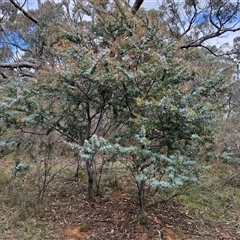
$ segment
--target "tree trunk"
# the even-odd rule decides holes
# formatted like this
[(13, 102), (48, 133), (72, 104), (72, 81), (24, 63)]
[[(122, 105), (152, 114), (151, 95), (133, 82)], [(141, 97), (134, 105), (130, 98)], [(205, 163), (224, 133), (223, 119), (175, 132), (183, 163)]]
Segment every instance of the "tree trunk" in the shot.
[(75, 175), (75, 178), (78, 179), (79, 177), (80, 163), (80, 157), (78, 153), (76, 154), (78, 154), (77, 157), (77, 167)]
[(144, 1), (145, 0), (136, 0), (134, 3), (133, 8), (133, 12), (137, 13), (135, 12), (137, 12)]
[(141, 181), (137, 184), (138, 188), (138, 196), (140, 211), (140, 215), (143, 215), (144, 213), (144, 181)]
[[(92, 159), (86, 161), (86, 165), (88, 177), (88, 195), (89, 199), (92, 199), (93, 197), (93, 187), (94, 177), (93, 164)], [(89, 140), (91, 136), (92, 116), (91, 118), (89, 102), (87, 100), (86, 105), (87, 122), (86, 137), (85, 139)]]
[(92, 167), (92, 163), (91, 160), (87, 160), (89, 161), (86, 161), (86, 165), (88, 177), (88, 195), (89, 199), (92, 199), (93, 197), (93, 185), (94, 175)]

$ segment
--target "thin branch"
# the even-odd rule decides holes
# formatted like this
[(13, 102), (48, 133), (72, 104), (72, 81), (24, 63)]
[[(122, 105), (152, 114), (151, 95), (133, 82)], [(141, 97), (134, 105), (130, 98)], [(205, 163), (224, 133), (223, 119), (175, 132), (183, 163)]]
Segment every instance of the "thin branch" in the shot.
[(198, 15), (198, 13), (196, 5), (194, 5), (194, 13), (189, 22), (189, 24), (187, 28), (188, 29), (185, 29), (183, 33), (182, 32), (181, 37), (185, 35), (191, 30), (194, 23)]
[[(214, 7), (210, 6), (210, 10), (209, 19), (211, 24), (219, 31), (222, 29), (214, 22), (214, 21), (212, 17), (213, 13), (213, 8)], [(220, 24), (221, 27), (221, 21), (218, 16), (218, 12), (217, 14), (217, 18)], [(220, 10), (222, 6), (217, 10), (219, 11)]]
[(106, 105), (104, 100), (103, 106), (102, 106), (100, 111), (100, 115), (97, 121), (97, 123), (94, 130), (93, 131), (91, 135), (91, 136), (96, 133), (97, 130), (100, 124), (104, 113), (104, 109)]
[(233, 52), (230, 52), (219, 54), (216, 53), (212, 51), (213, 50), (208, 47), (203, 45), (200, 45), (200, 47), (204, 48), (210, 52), (210, 53), (216, 57), (229, 56), (236, 53)]
[(25, 130), (24, 129), (24, 128), (17, 124), (14, 124), (16, 128), (17, 128), (23, 133), (25, 133), (35, 135), (42, 135), (47, 136), (47, 134), (46, 133), (36, 132)]
[(23, 7), (22, 7), (17, 3), (13, 0), (10, 0), (11, 3), (18, 9), (28, 18), (33, 22), (36, 24), (38, 24), (38, 23), (37, 19), (36, 19), (30, 15), (29, 16), (28, 12), (23, 9)]
[[(2, 21), (7, 14), (7, 12), (3, 13), (1, 14), (3, 14), (0, 19), (0, 23)], [(1, 29), (3, 28), (1, 27), (0, 25)]]
[(19, 45), (12, 42), (3, 42), (3, 44), (11, 45), (21, 50), (22, 51), (26, 52), (27, 51), (31, 53), (32, 53), (34, 52), (30, 49), (26, 49), (19, 46)]
[(133, 112), (131, 108), (128, 100), (128, 96), (127, 89), (124, 83), (120, 84), (122, 85), (125, 93), (124, 94), (125, 102), (130, 114), (133, 118), (136, 118), (137, 117)]
[(4, 72), (0, 71), (0, 75), (4, 78), (2, 79), (7, 79), (8, 77)]
[(235, 11), (233, 11), (233, 13), (221, 24), (224, 25), (231, 21), (232, 18), (234, 18), (235, 14), (236, 16), (239, 11), (239, 4), (240, 6), (239, 1), (235, 7)]

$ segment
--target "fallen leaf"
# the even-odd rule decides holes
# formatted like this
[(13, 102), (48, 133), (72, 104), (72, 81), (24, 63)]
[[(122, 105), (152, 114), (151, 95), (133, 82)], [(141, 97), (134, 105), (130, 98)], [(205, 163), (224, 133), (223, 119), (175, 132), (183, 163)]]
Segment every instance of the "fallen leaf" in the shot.
[(176, 234), (173, 230), (173, 229), (165, 227), (162, 229), (162, 230), (164, 238), (164, 240), (176, 240), (180, 239), (178, 235), (179, 234)]
[(84, 232), (80, 231), (79, 227), (76, 227), (72, 228), (68, 226), (67, 228), (66, 226), (65, 232), (68, 236), (75, 237), (77, 237), (77, 239), (82, 239), (80, 240), (84, 239), (89, 235), (88, 232)]
[(231, 239), (231, 236), (227, 233), (221, 233), (221, 237), (224, 239)]

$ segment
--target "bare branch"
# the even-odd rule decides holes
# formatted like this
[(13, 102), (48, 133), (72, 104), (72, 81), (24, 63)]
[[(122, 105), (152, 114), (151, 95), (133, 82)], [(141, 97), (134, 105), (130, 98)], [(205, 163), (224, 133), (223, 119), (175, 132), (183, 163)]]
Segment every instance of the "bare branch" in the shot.
[(201, 47), (203, 42), (208, 41), (206, 40), (212, 39), (216, 37), (222, 36), (224, 34), (228, 32), (235, 32), (240, 31), (240, 27), (238, 28), (234, 28), (236, 29), (231, 28), (227, 28), (220, 30), (217, 31), (208, 35), (204, 36), (193, 42), (187, 43), (181, 46), (180, 48), (182, 49), (186, 49), (194, 47)]
[(0, 67), (5, 68), (12, 68), (10, 69), (17, 68), (31, 68), (35, 69), (39, 67), (39, 65), (33, 63), (25, 62), (8, 63), (4, 63), (0, 62)]
[(38, 23), (37, 19), (36, 19), (27, 13), (28, 12), (24, 10), (23, 7), (22, 7), (17, 3), (13, 0), (10, 0), (11, 3), (18, 9), (28, 18), (36, 24), (38, 24)]

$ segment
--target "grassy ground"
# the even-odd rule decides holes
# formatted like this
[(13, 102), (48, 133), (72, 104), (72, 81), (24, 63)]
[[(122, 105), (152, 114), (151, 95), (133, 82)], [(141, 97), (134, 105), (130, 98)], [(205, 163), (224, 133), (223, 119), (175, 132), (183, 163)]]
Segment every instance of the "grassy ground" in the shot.
[[(76, 165), (71, 164), (70, 160), (66, 161), (66, 156), (52, 161), (43, 172), (44, 161), (35, 164), (18, 179), (11, 179), (10, 177), (14, 163), (9, 159), (2, 160), (0, 175), (0, 206), (1, 210), (0, 223), (0, 239), (18, 240), (37, 239), (57, 239), (61, 240), (86, 239), (138, 239), (142, 240), (147, 239), (193, 239), (213, 240), (218, 239), (240, 239), (240, 164), (214, 162), (211, 169), (203, 174), (203, 184), (198, 186), (188, 186), (183, 193), (165, 204), (164, 199), (173, 193), (164, 193), (165, 197), (149, 193), (145, 217), (138, 217), (138, 207), (135, 188), (130, 177), (120, 166), (116, 166), (104, 173), (102, 181), (102, 196), (98, 196), (89, 202), (86, 196), (87, 189), (86, 184), (87, 179), (84, 171), (80, 169), (79, 178), (75, 178)], [(49, 183), (43, 195), (40, 194), (45, 182)]]

